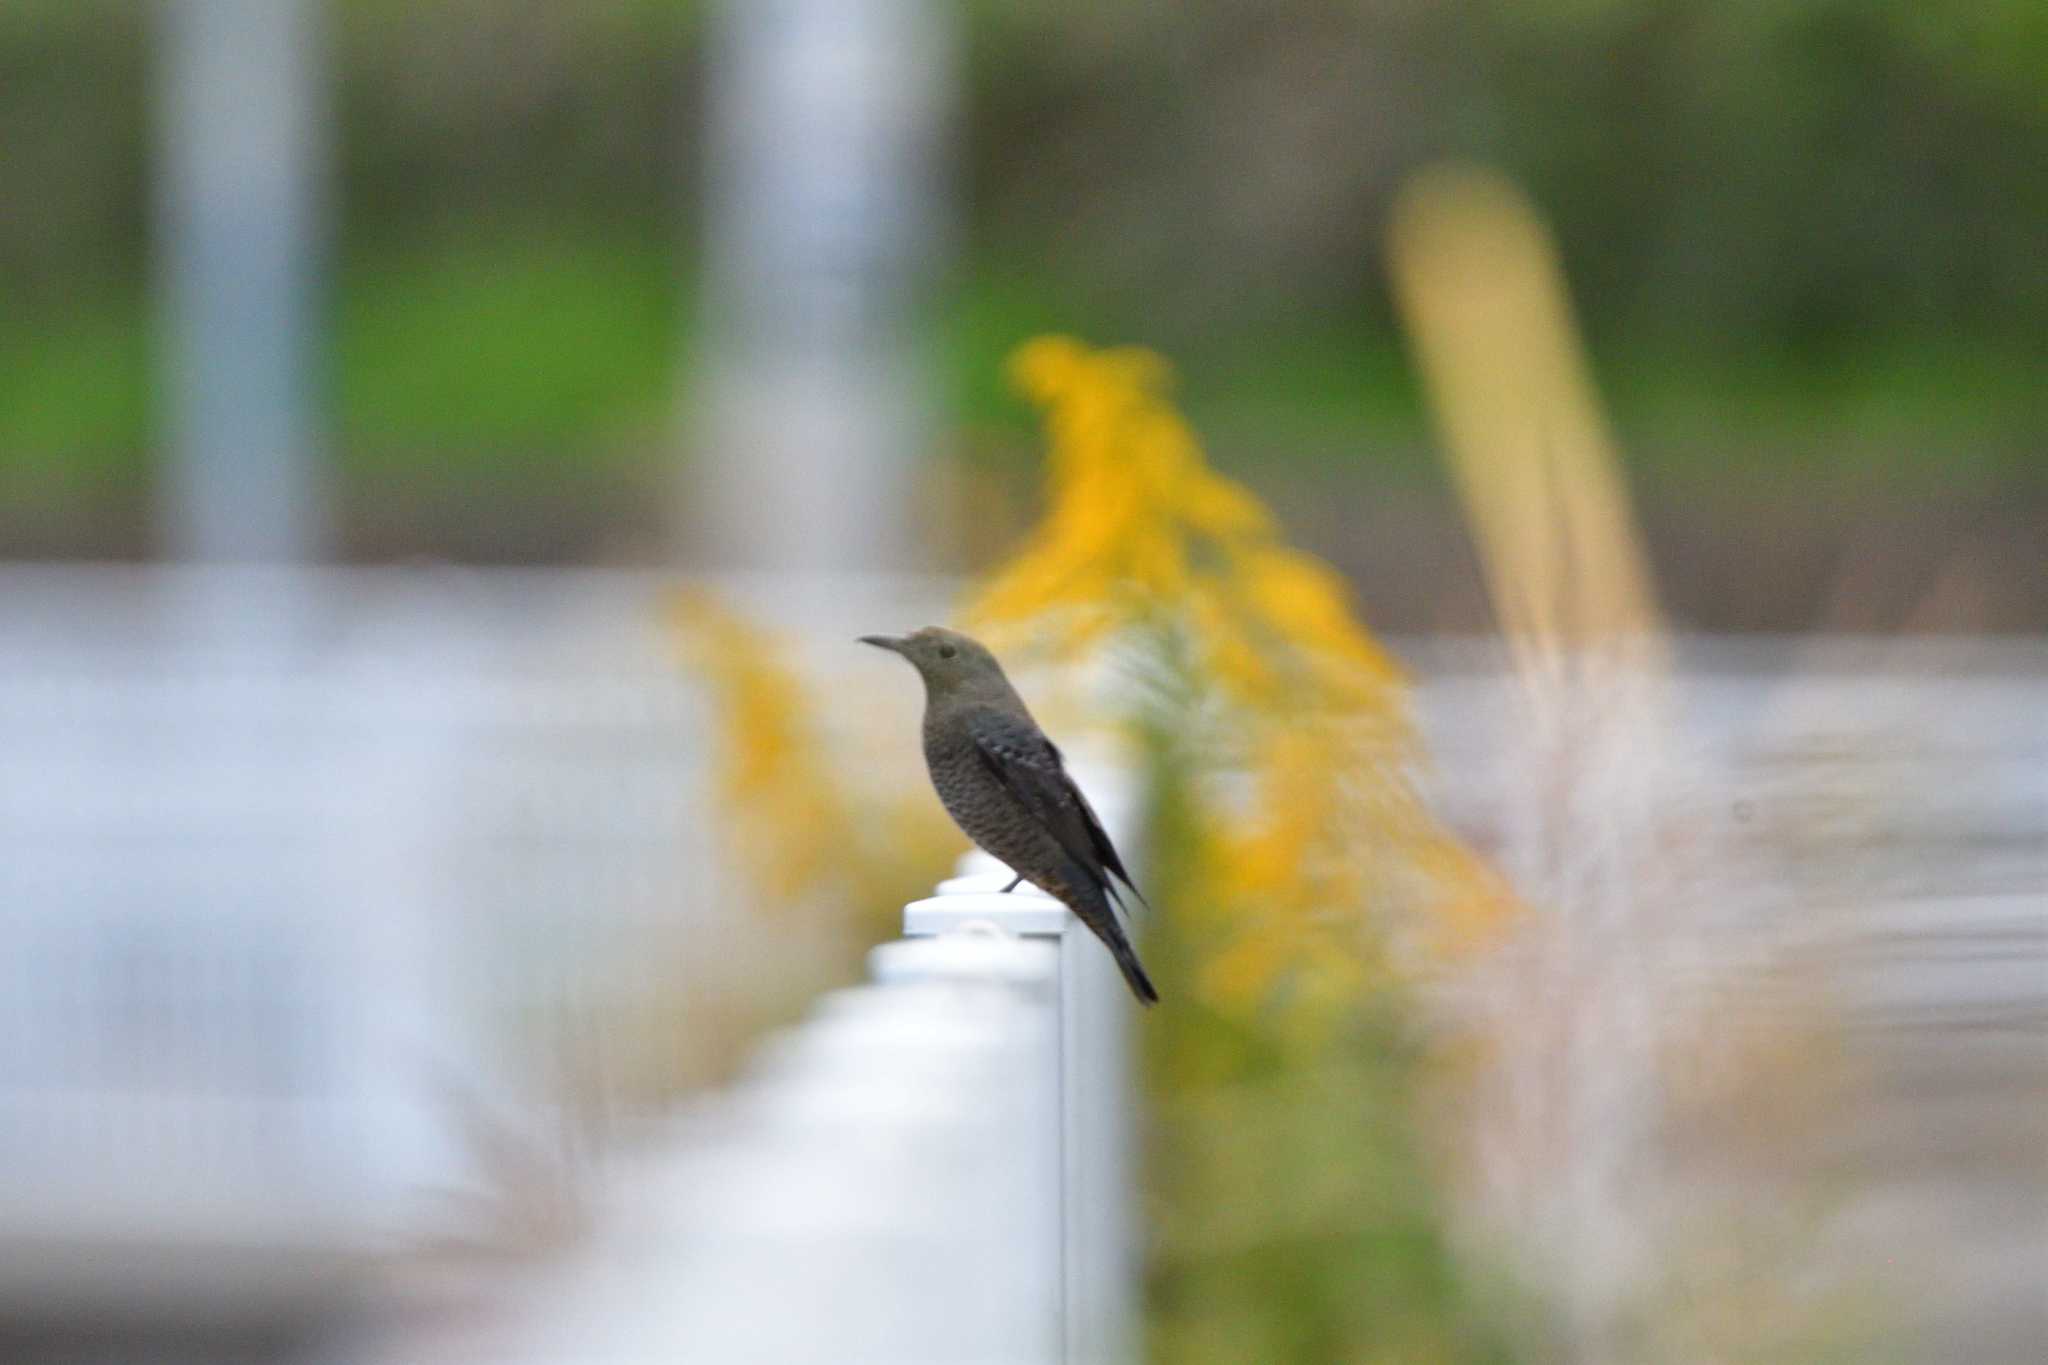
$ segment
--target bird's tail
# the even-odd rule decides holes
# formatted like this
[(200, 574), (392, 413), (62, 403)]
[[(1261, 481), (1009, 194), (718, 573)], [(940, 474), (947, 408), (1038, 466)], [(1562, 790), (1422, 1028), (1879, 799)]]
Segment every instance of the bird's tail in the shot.
[(1111, 953), (1133, 993), (1142, 1004), (1149, 1006), (1158, 1002), (1160, 998), (1131, 945), (1121, 932), (1113, 931), (1114, 936), (1107, 940)]
[[(1158, 1003), (1159, 996), (1118, 919), (1109, 900), (1099, 887), (1079, 875), (1071, 875), (1060, 887), (1062, 899), (1109, 950), (1134, 995), (1143, 1005)], [(1080, 874), (1083, 869), (1073, 868), (1071, 873)]]

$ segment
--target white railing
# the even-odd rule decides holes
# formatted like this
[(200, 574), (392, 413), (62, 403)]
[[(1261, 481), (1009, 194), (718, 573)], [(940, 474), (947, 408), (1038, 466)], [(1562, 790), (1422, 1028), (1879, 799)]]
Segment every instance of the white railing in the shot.
[[(595, 1090), (701, 1019), (684, 977), (699, 962), (752, 951), (762, 938), (711, 817), (707, 701), (677, 667), (661, 613), (669, 576), (562, 572), (176, 570), (0, 565), (0, 1153), (0, 1317), (170, 1307), (182, 1318), (270, 1319), (349, 1306), (386, 1248), (475, 1235), (448, 1194), (486, 1182), (466, 1119), (478, 1107), (533, 1120), (565, 1070)], [(740, 602), (760, 601), (833, 660), (866, 656), (844, 622), (914, 620), (932, 610), (900, 587), (777, 582), (725, 584)], [(637, 1114), (607, 1091), (592, 1098), (623, 1122)]]
[[(913, 1365), (1107, 1365), (1136, 1359), (1139, 1305), (1133, 1170), (1131, 1027), (1137, 1010), (1107, 953), (1064, 907), (1028, 888), (1002, 895), (1009, 873), (977, 853), (933, 896), (905, 907), (906, 938), (873, 950), (869, 984), (828, 994), (801, 1024), (767, 1040), (743, 1080), (614, 1180), (614, 1207), (600, 1212), (600, 1235), (475, 1356), (530, 1365), (668, 1360)], [(1098, 774), (1083, 778), (1112, 830), (1129, 831), (1121, 794)]]

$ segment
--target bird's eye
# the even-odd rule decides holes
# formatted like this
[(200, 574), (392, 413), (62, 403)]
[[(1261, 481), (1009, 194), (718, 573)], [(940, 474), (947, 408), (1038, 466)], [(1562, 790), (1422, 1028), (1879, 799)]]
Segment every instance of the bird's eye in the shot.
[(953, 659), (957, 654), (957, 648), (949, 644), (940, 646), (937, 652), (942, 659)]

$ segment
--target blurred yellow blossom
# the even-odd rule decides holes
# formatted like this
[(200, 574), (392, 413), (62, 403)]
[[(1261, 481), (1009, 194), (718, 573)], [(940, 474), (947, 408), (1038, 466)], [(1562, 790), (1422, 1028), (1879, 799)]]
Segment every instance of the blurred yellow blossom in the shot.
[(1246, 488), (1209, 468), (1196, 435), (1169, 403), (1171, 370), (1158, 355), (1132, 348), (1095, 350), (1067, 337), (1043, 337), (1020, 347), (1009, 367), (1015, 386), (1043, 409), (1048, 440), (1048, 510), (1017, 555), (972, 598), (970, 625), (1004, 645), (1067, 660), (1115, 635), (1169, 639), (1195, 693), (1208, 699), (1200, 714), (1228, 761), (1196, 777), (1189, 879), (1200, 887), (1182, 908), (1205, 941), (1194, 988), (1214, 1005), (1241, 1011), (1281, 993), (1295, 1004), (1326, 1006), (1353, 996), (1383, 965), (1389, 933), (1409, 933), (1437, 948), (1467, 941), (1510, 903), (1480, 863), (1430, 820), (1409, 784), (1417, 754), (1400, 668), (1352, 614), (1343, 581), (1329, 566), (1287, 544), (1270, 512)]
[(720, 743), (714, 797), (729, 828), (740, 863), (766, 901), (779, 907), (800, 899), (843, 857), (850, 835), (847, 814), (837, 783), (823, 766), (812, 722), (814, 707), (794, 672), (783, 664), (768, 633), (732, 614), (707, 593), (681, 590), (671, 598), (671, 618), (687, 664), (712, 689)]
[[(1200, 940), (1191, 987), (1215, 1007), (1242, 1012), (1278, 999), (1316, 1011), (1341, 1005), (1382, 974), (1397, 937), (1436, 950), (1474, 942), (1511, 902), (1482, 864), (1430, 819), (1409, 782), (1418, 754), (1400, 668), (1351, 612), (1342, 580), (1328, 565), (1288, 545), (1271, 513), (1246, 488), (1209, 468), (1197, 437), (1167, 399), (1172, 373), (1161, 357), (1137, 348), (1094, 350), (1066, 337), (1027, 342), (1010, 361), (1011, 379), (1046, 414), (1049, 510), (1016, 555), (972, 595), (967, 624), (1004, 651), (1070, 661), (1107, 641), (1150, 641), (1175, 674), (1170, 694), (1193, 703), (1162, 726), (1206, 760), (1190, 767), (1179, 918)], [(814, 703), (768, 637), (699, 594), (679, 594), (673, 614), (688, 660), (712, 687), (722, 722), (718, 793), (734, 846), (764, 900), (779, 906), (900, 883), (904, 847), (937, 847), (914, 813), (875, 793), (854, 792), (822, 757)], [(924, 817), (932, 805), (908, 785)]]
[(738, 617), (706, 592), (678, 591), (670, 600), (671, 620), (687, 666), (710, 687), (720, 747), (712, 793), (737, 860), (755, 890), (757, 902), (769, 908), (834, 906), (856, 915), (875, 913), (892, 927), (900, 903), (929, 885), (959, 844), (930, 801), (912, 785), (886, 793), (855, 791), (847, 782), (844, 768), (831, 764), (818, 726), (824, 714), (769, 632)]

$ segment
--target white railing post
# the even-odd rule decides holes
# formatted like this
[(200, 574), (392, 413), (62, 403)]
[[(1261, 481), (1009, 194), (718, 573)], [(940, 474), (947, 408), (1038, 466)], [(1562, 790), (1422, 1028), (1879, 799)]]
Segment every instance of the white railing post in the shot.
[(1136, 1007), (1109, 954), (1064, 906), (1026, 886), (1009, 895), (1000, 891), (1012, 874), (982, 854), (962, 859), (962, 875), (940, 885), (939, 895), (905, 906), (905, 933), (912, 937), (961, 933), (986, 925), (1028, 940), (1051, 940), (1058, 945), (1057, 1113), (1059, 1165), (1059, 1305), (1062, 1358), (1066, 1365), (1115, 1365), (1135, 1359), (1140, 1292), (1133, 1205), (1137, 1191), (1132, 1126), (1134, 1103), (1131, 1033)]

